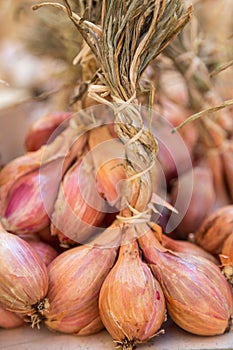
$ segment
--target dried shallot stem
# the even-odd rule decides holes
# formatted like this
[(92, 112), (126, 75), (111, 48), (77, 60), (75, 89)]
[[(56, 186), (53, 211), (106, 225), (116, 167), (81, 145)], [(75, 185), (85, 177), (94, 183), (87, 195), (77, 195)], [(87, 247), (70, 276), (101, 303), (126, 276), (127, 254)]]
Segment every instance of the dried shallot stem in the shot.
[[(100, 68), (98, 72), (98, 84), (89, 86), (89, 96), (101, 103), (106, 104), (112, 108), (115, 116), (115, 128), (118, 135), (125, 146), (126, 172), (127, 178), (123, 189), (122, 200), (122, 206), (126, 205), (131, 216), (140, 216), (140, 212), (145, 212), (145, 220), (148, 220), (147, 206), (151, 198), (152, 192), (150, 173), (155, 161), (158, 149), (157, 142), (151, 132), (145, 128), (140, 107), (137, 100), (137, 87), (142, 74), (148, 65), (171, 41), (184, 27), (191, 17), (192, 6), (185, 11), (182, 0), (148, 0), (144, 1), (138, 0), (106, 0), (102, 2), (102, 14), (101, 25), (97, 25), (73, 12), (68, 1), (64, 0), (64, 5), (59, 3), (43, 2), (32, 7), (35, 11), (44, 6), (53, 6), (67, 13), (69, 17), (81, 34), (93, 53)], [(138, 198), (139, 208), (132, 206), (131, 189), (136, 182), (141, 183), (139, 190)], [(139, 193), (145, 188), (150, 192), (150, 196), (143, 196)]]
[[(73, 13), (67, 0), (65, 3), (66, 10), (70, 18), (78, 29), (95, 55), (100, 67), (99, 76), (99, 85), (89, 86), (89, 96), (101, 103), (105, 103), (113, 109), (115, 117), (115, 127), (118, 135), (125, 145), (125, 151), (127, 180), (123, 193), (122, 203), (126, 203), (131, 213), (130, 217), (139, 214), (132, 204), (128, 193), (134, 181), (144, 181), (149, 187), (148, 174), (153, 166), (156, 156), (158, 147), (155, 138), (144, 126), (140, 108), (136, 97), (138, 83), (143, 72), (147, 66), (182, 29), (190, 19), (191, 13), (191, 7), (184, 11), (182, 2), (178, 0), (173, 1), (161, 0), (149, 0), (142, 2), (138, 0), (124, 1), (109, 0), (102, 3), (102, 21), (101, 27), (97, 27), (79, 16)], [(145, 205), (140, 205), (140, 210), (144, 211), (150, 199), (146, 198)]]

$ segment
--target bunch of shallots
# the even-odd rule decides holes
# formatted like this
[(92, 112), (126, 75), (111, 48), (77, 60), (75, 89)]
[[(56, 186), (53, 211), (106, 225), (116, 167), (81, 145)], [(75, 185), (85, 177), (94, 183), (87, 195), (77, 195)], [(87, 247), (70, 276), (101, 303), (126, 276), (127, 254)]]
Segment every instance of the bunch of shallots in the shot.
[[(52, 236), (58, 236), (61, 246), (66, 247), (86, 242), (95, 232), (100, 227), (105, 227), (104, 219), (106, 215), (108, 204), (116, 208), (111, 211), (117, 213), (117, 203), (120, 199), (121, 183), (126, 178), (123, 156), (123, 145), (116, 137), (111, 135), (111, 125), (105, 125), (94, 128), (87, 132), (84, 125), (76, 126), (74, 117), (67, 125), (63, 123), (57, 128), (57, 117), (54, 121), (48, 114), (40, 125), (38, 121), (27, 132), (26, 141), (33, 139), (35, 151), (28, 151), (22, 156), (13, 160), (4, 167), (0, 174), (0, 211), (2, 224), (5, 229), (16, 234), (26, 234), (39, 232), (49, 227)], [(61, 117), (71, 117), (68, 113), (54, 115)], [(51, 140), (52, 129), (57, 134), (55, 138)], [(38, 130), (37, 139), (34, 138), (34, 133)], [(114, 154), (111, 148), (114, 147)]]
[[(211, 215), (195, 234), (195, 242), (202, 247), (190, 242), (174, 240), (163, 234), (160, 226), (152, 224), (133, 224), (121, 222), (121, 216), (105, 229), (98, 226), (104, 221), (106, 206), (111, 205), (117, 212), (120, 204), (121, 192), (119, 185), (127, 177), (121, 142), (115, 138), (109, 126), (99, 126), (88, 132), (81, 139), (68, 145), (68, 155), (63, 160), (68, 165), (57, 180), (56, 192), (50, 205), (50, 215), (46, 201), (44, 208), (36, 184), (30, 188), (30, 184), (47, 174), (50, 182), (49, 173), (40, 173), (36, 160), (43, 147), (9, 163), (0, 173), (1, 183), (2, 225), (14, 234), (8, 232), (2, 227), (0, 236), (1, 278), (3, 288), (0, 295), (1, 314), (0, 325), (7, 328), (19, 327), (29, 320), (34, 327), (42, 322), (51, 330), (82, 335), (97, 333), (105, 327), (112, 337), (115, 343), (125, 348), (134, 348), (136, 344), (146, 341), (155, 335), (163, 332), (161, 328), (166, 318), (166, 312), (182, 328), (197, 335), (213, 335), (222, 334), (230, 328), (232, 313), (232, 291), (226, 279), (232, 281), (231, 231), (232, 206), (223, 207)], [(49, 153), (51, 147), (65, 147), (57, 142), (70, 129), (66, 128), (44, 150), (47, 161), (45, 168), (57, 159), (57, 154)], [(137, 209), (144, 202), (140, 187), (136, 180), (131, 198)], [(105, 147), (105, 155), (95, 146), (109, 141), (115, 145), (114, 156), (110, 159), (111, 150)], [(41, 201), (36, 207), (43, 214), (35, 216), (28, 206), (29, 200)], [(222, 274), (217, 257), (211, 254), (220, 254), (226, 278)], [(61, 246), (68, 248), (70, 244), (79, 246), (65, 250), (58, 246), (59, 241)], [(22, 210), (24, 214), (24, 221), (16, 210)], [(35, 191), (33, 198), (26, 198), (31, 191)], [(59, 239), (54, 242), (54, 233)], [(88, 155), (88, 149), (94, 150)], [(20, 167), (21, 160), (24, 167)]]
[[(175, 236), (186, 239), (191, 232), (198, 230), (207, 215), (219, 208), (232, 204), (232, 171), (233, 145), (232, 133), (233, 127), (231, 90), (227, 84), (226, 89), (229, 95), (229, 100), (223, 101), (221, 88), (218, 84), (221, 78), (216, 77), (212, 70), (214, 65), (218, 66), (218, 57), (213, 50), (203, 50), (203, 40), (199, 37), (201, 30), (201, 22), (199, 18), (194, 17), (193, 25), (187, 26), (178, 36), (164, 51), (166, 58), (161, 59), (161, 67), (152, 64), (150, 74), (153, 79), (160, 77), (158, 94), (155, 109), (176, 132), (170, 136), (168, 143), (164, 142), (159, 153), (158, 157), (166, 175), (168, 189), (171, 203), (179, 212), (178, 216), (171, 215), (170, 221), (166, 220), (164, 227), (168, 223), (167, 232), (172, 229)], [(183, 139), (183, 147), (179, 147), (174, 134)], [(204, 46), (211, 47), (213, 43), (209, 42), (209, 38), (205, 37)], [(187, 168), (187, 158), (191, 161), (192, 166)], [(197, 43), (193, 43), (193, 37), (197, 37)], [(192, 193), (188, 192), (192, 186)], [(167, 148), (164, 152), (164, 143)]]
[[(191, 125), (182, 133), (187, 153), (183, 153), (171, 137), (170, 147), (174, 147), (175, 160), (171, 155), (156, 123), (147, 128), (144, 124), (144, 117), (138, 98), (139, 80), (151, 61), (169, 44), (190, 19), (192, 8), (184, 8), (181, 0), (167, 1), (154, 0), (132, 1), (109, 0), (102, 3), (102, 22), (97, 25), (86, 18), (91, 15), (91, 11), (82, 18), (72, 10), (68, 3), (44, 3), (34, 6), (34, 10), (50, 4), (65, 12), (76, 26), (92, 50), (84, 48), (76, 60), (97, 59), (95, 64), (99, 69), (93, 79), (79, 86), (79, 97), (88, 91), (88, 97), (109, 107), (101, 110), (85, 97), (84, 105), (92, 105), (87, 111), (50, 113), (31, 125), (25, 136), (25, 154), (9, 162), (0, 172), (0, 296), (0, 327), (11, 328), (30, 323), (32, 327), (43, 324), (50, 330), (69, 334), (88, 335), (106, 329), (116, 345), (128, 350), (164, 332), (163, 325), (168, 315), (179, 327), (193, 334), (211, 336), (223, 334), (230, 330), (233, 316), (233, 296), (231, 287), (233, 263), (232, 248), (233, 240), (232, 225), (233, 209), (229, 202), (232, 191), (231, 175), (232, 137), (228, 127), (224, 133), (223, 126), (230, 118), (203, 121), (208, 137), (203, 136), (205, 132)], [(187, 117), (188, 107), (180, 108), (160, 91), (158, 99), (175, 127)], [(169, 223), (174, 230), (169, 238), (158, 223), (154, 223), (152, 213), (161, 217), (161, 206), (169, 213), (163, 224)], [(224, 167), (224, 183), (218, 168), (213, 172), (210, 166), (215, 161)], [(200, 141), (201, 150), (208, 148), (207, 157), (201, 157), (194, 149)], [(114, 120), (105, 119), (104, 112), (111, 110)], [(158, 192), (165, 189), (168, 201), (159, 197)], [(193, 236), (193, 242), (186, 241), (191, 232)], [(164, 183), (161, 179), (161, 168), (164, 172)], [(219, 145), (221, 151), (213, 152)]]

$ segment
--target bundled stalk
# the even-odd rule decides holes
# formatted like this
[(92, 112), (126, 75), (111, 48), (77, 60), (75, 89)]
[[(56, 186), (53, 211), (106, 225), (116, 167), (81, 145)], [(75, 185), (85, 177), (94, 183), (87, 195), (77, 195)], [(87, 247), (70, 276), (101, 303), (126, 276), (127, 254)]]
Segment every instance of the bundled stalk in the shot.
[[(113, 111), (115, 118), (114, 122), (117, 135), (124, 145), (125, 181), (122, 187), (119, 209), (121, 213), (117, 217), (123, 225), (129, 226), (129, 230), (133, 230), (133, 223), (150, 220), (151, 209), (148, 205), (152, 199), (152, 195), (154, 191), (154, 166), (158, 148), (157, 143), (150, 130), (144, 127), (141, 111), (137, 98), (137, 91), (142, 74), (148, 65), (181, 30), (190, 19), (191, 7), (185, 12), (181, 0), (168, 1), (164, 0), (149, 0), (142, 2), (138, 0), (124, 1), (109, 0), (102, 3), (102, 11), (101, 26), (97, 26), (93, 23), (81, 17), (72, 11), (67, 0), (64, 6), (58, 3), (44, 3), (34, 6), (34, 10), (45, 5), (55, 6), (66, 12), (80, 32), (94, 54), (100, 67), (95, 85), (90, 85), (88, 90), (89, 96), (98, 102), (108, 105)], [(152, 277), (150, 270), (139, 259), (137, 244), (136, 241), (129, 249), (137, 252), (133, 261), (128, 261), (130, 270), (135, 264), (135, 270), (142, 271), (142, 286), (145, 278), (144, 274), (150, 276), (150, 290), (153, 295), (151, 305), (153, 310), (149, 329), (146, 320), (142, 317), (139, 323), (138, 329), (133, 330), (134, 325), (130, 323), (128, 328), (124, 326), (124, 320), (119, 321), (121, 325), (115, 333), (110, 325), (109, 330), (115, 341), (125, 349), (134, 348), (136, 343), (145, 341), (156, 333), (164, 318), (164, 306), (156, 317), (155, 290), (159, 287)], [(107, 328), (110, 313), (103, 311), (105, 304), (102, 297), (100, 301), (102, 318)], [(109, 297), (120, 298), (121, 285), (114, 295), (109, 289)], [(147, 291), (142, 288), (142, 299), (149, 301)], [(124, 271), (121, 259), (115, 270)], [(141, 303), (140, 309), (144, 315), (147, 303)], [(127, 255), (125, 246), (119, 256)], [(133, 286), (129, 294), (136, 297)], [(135, 284), (135, 276), (132, 276), (132, 283)], [(130, 310), (125, 310), (128, 314), (130, 320)]]
[[(151, 199), (154, 181), (152, 170), (157, 152), (157, 143), (150, 131), (144, 127), (139, 105), (137, 101), (137, 93), (140, 77), (151, 60), (155, 58), (190, 19), (191, 7), (184, 13), (182, 1), (148, 1), (143, 4), (139, 1), (122, 3), (115, 1), (107, 1), (102, 4), (102, 28), (80, 17), (72, 11), (67, 1), (65, 1), (66, 6), (56, 3), (41, 3), (32, 8), (37, 9), (45, 5), (50, 5), (61, 9), (67, 13), (90, 47), (96, 58), (100, 68), (98, 75), (98, 84), (89, 86), (89, 96), (101, 103), (107, 104), (113, 109), (115, 116), (115, 128), (118, 135), (125, 146), (126, 172), (126, 180), (122, 193), (121, 208), (129, 207), (132, 200), (132, 189), (137, 182), (141, 198), (140, 209), (142, 216), (149, 215), (147, 206)], [(135, 216), (135, 211), (130, 209), (130, 216)], [(102, 93), (109, 95), (107, 99), (102, 97)]]

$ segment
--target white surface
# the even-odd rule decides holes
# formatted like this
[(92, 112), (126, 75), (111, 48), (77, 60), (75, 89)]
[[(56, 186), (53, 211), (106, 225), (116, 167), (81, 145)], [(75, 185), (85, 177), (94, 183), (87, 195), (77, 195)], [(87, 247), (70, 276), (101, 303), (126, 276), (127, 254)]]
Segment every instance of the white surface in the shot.
[[(105, 330), (96, 335), (81, 337), (70, 335), (54, 333), (44, 328), (38, 330), (29, 328), (28, 326), (11, 330), (4, 330), (0, 329), (0, 349), (3, 350), (81, 350), (110, 350), (114, 349), (114, 345), (110, 336)], [(168, 321), (164, 326), (166, 333), (155, 338), (146, 344), (137, 345), (137, 350), (220, 350), (233, 350), (233, 332), (219, 336), (211, 337), (203, 337), (195, 336), (183, 331), (170, 322)]]

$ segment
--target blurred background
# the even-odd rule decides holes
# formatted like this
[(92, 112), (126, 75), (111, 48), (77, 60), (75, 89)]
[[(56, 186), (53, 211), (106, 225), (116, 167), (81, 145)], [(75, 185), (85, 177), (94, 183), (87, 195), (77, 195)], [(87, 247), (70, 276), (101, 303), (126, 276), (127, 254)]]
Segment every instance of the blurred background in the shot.
[[(25, 129), (36, 119), (51, 111), (69, 109), (71, 96), (75, 88), (81, 80), (80, 65), (73, 65), (73, 60), (80, 51), (82, 46), (82, 42), (79, 33), (65, 14), (58, 10), (50, 7), (43, 8), (35, 12), (30, 8), (38, 1), (24, 0), (0, 0), (0, 19), (1, 23), (0, 32), (0, 154), (0, 163), (2, 164), (23, 152), (22, 142)], [(211, 69), (223, 63), (232, 61), (233, 57), (233, 0), (186, 0), (187, 5), (192, 3), (194, 7), (194, 17), (198, 19), (199, 26), (198, 33), (193, 30), (193, 50), (197, 50), (200, 55), (206, 59), (206, 63)], [(232, 66), (217, 75), (217, 79), (223, 99), (231, 98), (233, 74)], [(73, 9), (82, 14), (90, 4), (97, 11), (93, 14), (98, 22), (98, 8), (100, 1), (71, 0), (70, 3)]]

